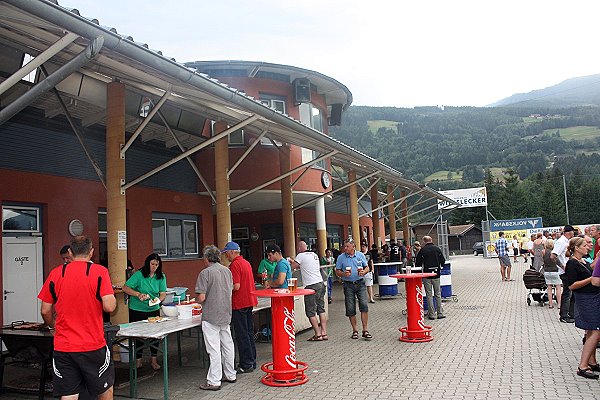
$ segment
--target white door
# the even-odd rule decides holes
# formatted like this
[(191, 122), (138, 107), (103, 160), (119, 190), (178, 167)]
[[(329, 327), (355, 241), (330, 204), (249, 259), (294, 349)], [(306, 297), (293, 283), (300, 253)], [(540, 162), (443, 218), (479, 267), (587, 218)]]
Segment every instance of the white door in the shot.
[(3, 320), (5, 325), (20, 320), (34, 322), (42, 322), (40, 311), (41, 302), (36, 298), (43, 284), (42, 237), (2, 237), (3, 253), (2, 273), (3, 287)]

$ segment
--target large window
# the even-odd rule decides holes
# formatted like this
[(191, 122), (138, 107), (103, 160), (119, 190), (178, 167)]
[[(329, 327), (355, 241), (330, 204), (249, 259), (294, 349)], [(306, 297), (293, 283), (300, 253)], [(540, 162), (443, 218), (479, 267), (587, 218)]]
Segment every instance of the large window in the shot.
[(40, 232), (40, 210), (36, 207), (12, 206), (2, 206), (2, 229), (4, 233), (29, 233)]
[(316, 107), (309, 103), (303, 103), (299, 105), (300, 119), (301, 123), (321, 132), (323, 132), (323, 115), (320, 109)]
[[(323, 115), (320, 109), (309, 103), (303, 103), (299, 105), (300, 117), (300, 122), (318, 131), (323, 132)], [(302, 148), (302, 162), (303, 164), (311, 161), (320, 156), (318, 152), (305, 148)], [(323, 160), (314, 165), (315, 167), (325, 168), (325, 164)]]
[(175, 214), (153, 213), (152, 224), (153, 250), (156, 253), (167, 258), (191, 258), (198, 257), (201, 243), (199, 224), (200, 226), (198, 217), (190, 215)]

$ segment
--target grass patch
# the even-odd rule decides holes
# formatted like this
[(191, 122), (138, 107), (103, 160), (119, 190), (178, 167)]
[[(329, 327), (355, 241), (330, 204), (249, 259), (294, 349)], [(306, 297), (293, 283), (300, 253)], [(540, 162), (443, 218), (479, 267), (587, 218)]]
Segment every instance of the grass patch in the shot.
[(391, 129), (392, 130), (396, 133), (398, 133), (398, 122), (393, 121), (381, 120), (374, 120), (372, 121), (367, 121), (368, 126), (370, 131), (375, 134), (381, 128)]
[(544, 135), (551, 136), (558, 130), (561, 138), (566, 141), (577, 140), (581, 140), (594, 139), (600, 137), (600, 128), (596, 127), (586, 126), (575, 126), (577, 127), (560, 128), (548, 129), (544, 130)]
[[(457, 173), (456, 171), (451, 171), (446, 170), (444, 171), (438, 171), (432, 174), (425, 178), (425, 183), (427, 183), (435, 180), (442, 181), (458, 181), (462, 180), (462, 175), (463, 177), (462, 171)], [(448, 172), (452, 172), (452, 176), (451, 179), (448, 179)]]

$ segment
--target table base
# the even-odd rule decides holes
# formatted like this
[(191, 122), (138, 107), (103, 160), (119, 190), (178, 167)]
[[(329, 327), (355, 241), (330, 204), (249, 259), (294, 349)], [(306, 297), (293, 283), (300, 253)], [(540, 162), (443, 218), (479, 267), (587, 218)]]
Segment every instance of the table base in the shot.
[[(261, 380), (262, 383), (269, 386), (280, 387), (288, 387), (300, 385), (308, 382), (309, 378), (304, 372), (308, 369), (308, 364), (300, 361), (296, 361), (297, 365), (301, 367), (299, 368), (284, 370), (273, 370), (273, 362), (269, 362), (262, 365), (261, 368), (266, 374)], [(279, 379), (283, 376), (290, 379)]]
[(399, 339), (400, 341), (413, 343), (428, 342), (433, 340), (433, 337), (431, 336), (432, 326), (424, 326), (424, 329), (414, 330), (410, 330), (406, 327), (399, 328), (399, 330), (402, 334)]

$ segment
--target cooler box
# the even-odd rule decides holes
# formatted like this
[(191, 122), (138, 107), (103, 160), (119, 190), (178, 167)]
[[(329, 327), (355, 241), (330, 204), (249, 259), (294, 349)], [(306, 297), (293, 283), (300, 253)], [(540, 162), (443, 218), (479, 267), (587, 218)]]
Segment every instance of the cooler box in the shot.
[(441, 296), (443, 299), (452, 297), (452, 293), (451, 270), (451, 263), (445, 263), (440, 272), (440, 276)]

